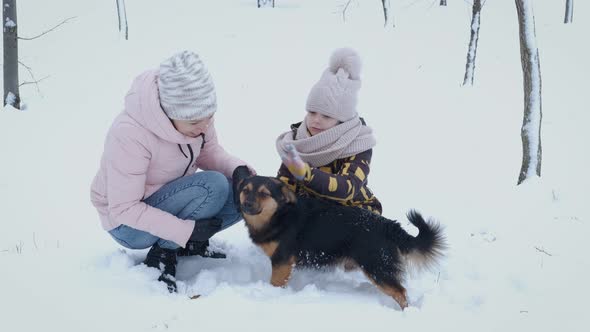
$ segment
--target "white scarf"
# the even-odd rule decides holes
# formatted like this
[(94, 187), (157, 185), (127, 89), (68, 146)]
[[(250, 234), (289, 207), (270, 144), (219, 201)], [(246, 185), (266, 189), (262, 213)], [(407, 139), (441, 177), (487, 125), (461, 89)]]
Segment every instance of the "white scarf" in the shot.
[(300, 125), (296, 132), (294, 130), (283, 133), (276, 139), (276, 148), (280, 155), (287, 155), (286, 145), (291, 144), (295, 147), (302, 159), (313, 167), (318, 167), (326, 165), (336, 160), (352, 156), (370, 149), (376, 145), (376, 140), (370, 127), (363, 125), (359, 117), (357, 116), (352, 119), (315, 135), (310, 136), (304, 120)]

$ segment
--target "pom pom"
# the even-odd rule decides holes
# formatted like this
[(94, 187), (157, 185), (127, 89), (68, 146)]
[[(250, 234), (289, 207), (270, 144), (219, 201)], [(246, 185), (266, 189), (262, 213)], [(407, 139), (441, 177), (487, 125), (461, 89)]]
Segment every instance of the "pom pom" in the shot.
[(336, 74), (340, 68), (344, 69), (350, 76), (350, 79), (356, 80), (360, 80), (361, 61), (359, 56), (356, 51), (350, 48), (341, 48), (335, 50), (332, 54), (330, 58), (329, 65), (329, 69), (332, 73)]

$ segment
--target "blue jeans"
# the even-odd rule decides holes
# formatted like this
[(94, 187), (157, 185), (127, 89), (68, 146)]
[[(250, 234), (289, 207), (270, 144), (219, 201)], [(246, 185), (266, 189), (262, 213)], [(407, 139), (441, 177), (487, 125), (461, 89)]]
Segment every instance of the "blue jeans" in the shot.
[[(202, 171), (189, 176), (179, 178), (165, 185), (142, 202), (172, 214), (181, 219), (198, 220), (216, 217), (222, 220), (222, 229), (227, 228), (241, 220), (241, 216), (234, 204), (231, 183), (223, 174), (213, 171)], [(130, 249), (146, 249), (157, 243), (161, 247), (167, 249), (179, 249), (180, 245), (172, 241), (163, 239), (144, 231), (132, 228), (126, 225), (121, 225), (108, 232), (121, 245)]]

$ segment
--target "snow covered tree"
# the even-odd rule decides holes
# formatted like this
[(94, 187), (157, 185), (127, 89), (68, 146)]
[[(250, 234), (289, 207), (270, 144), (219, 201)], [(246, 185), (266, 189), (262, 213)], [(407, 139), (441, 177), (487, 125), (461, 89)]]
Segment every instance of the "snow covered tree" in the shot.
[(393, 18), (390, 14), (391, 11), (390, 2), (389, 0), (382, 0), (382, 4), (384, 16), (384, 26), (387, 27), (389, 23), (390, 18), (392, 22), (392, 26), (395, 27), (395, 23), (393, 22)]
[(125, 39), (126, 40), (128, 40), (128, 27), (125, 2), (124, 0), (116, 0), (117, 6), (118, 20), (119, 26), (118, 24), (119, 30), (119, 31)]
[(472, 18), (470, 28), (471, 33), (470, 38), (467, 55), (466, 68), (464, 78), (463, 85), (473, 85), (474, 78), (475, 62), (476, 58), (477, 46), (479, 36), (480, 20), (481, 14), (482, 4), (481, 0), (473, 0), (472, 11)]
[[(4, 28), (3, 32), (4, 58), (3, 68), (4, 72), (3, 80), (4, 86), (4, 105), (10, 104), (17, 109), (21, 109), (20, 86), (28, 84), (36, 84), (38, 87), (38, 83), (44, 79), (37, 80), (34, 75), (32, 69), (18, 59), (18, 40), (33, 40), (41, 37), (51, 32), (76, 17), (68, 18), (52, 28), (34, 37), (23, 37), (18, 35), (16, 0), (3, 0), (3, 16)], [(20, 65), (27, 69), (33, 81), (20, 83), (18, 70)]]
[(573, 21), (573, 9), (574, 3), (573, 5), (573, 0), (566, 0), (565, 16), (564, 21), (565, 24), (574, 22)]
[(515, 0), (518, 15), (521, 62), (523, 74), (524, 98), (524, 117), (521, 132), (521, 136), (523, 147), (523, 153), (522, 164), (518, 181), (519, 185), (526, 179), (541, 175), (541, 162), (542, 158), (541, 139), (542, 104), (541, 99), (541, 73), (538, 49), (536, 43), (534, 15), (531, 0)]
[(4, 105), (10, 104), (15, 108), (20, 109), (20, 96), (19, 87), (18, 64), (18, 45), (17, 22), (16, 0), (3, 0), (3, 21), (4, 25), (3, 34), (4, 59), (3, 66), (4, 76), (3, 74), (4, 92)]
[(447, 0), (440, 0), (440, 6), (447, 6)]

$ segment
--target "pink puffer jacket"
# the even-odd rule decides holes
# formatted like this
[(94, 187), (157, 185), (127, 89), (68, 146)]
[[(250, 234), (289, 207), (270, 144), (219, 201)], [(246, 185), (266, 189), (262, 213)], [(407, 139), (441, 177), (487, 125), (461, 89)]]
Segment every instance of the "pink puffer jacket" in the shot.
[[(91, 201), (98, 211), (103, 228), (108, 231), (122, 224), (144, 231), (164, 239), (173, 241), (184, 247), (194, 227), (194, 221), (180, 219), (168, 213), (143, 203), (142, 200), (148, 197), (164, 185), (182, 176), (192, 174), (198, 169), (218, 171), (229, 177), (236, 167), (246, 163), (229, 154), (219, 145), (213, 123), (209, 127), (204, 134), (205, 143), (202, 148), (203, 137), (192, 138), (184, 135), (176, 130), (161, 108), (158, 94), (156, 70), (150, 70), (137, 77), (125, 99), (125, 109), (114, 121), (107, 135), (99, 170), (91, 186)], [(193, 163), (179, 150), (179, 145), (187, 152), (189, 144), (194, 152)]]

